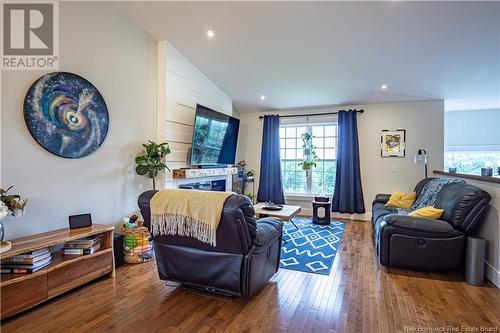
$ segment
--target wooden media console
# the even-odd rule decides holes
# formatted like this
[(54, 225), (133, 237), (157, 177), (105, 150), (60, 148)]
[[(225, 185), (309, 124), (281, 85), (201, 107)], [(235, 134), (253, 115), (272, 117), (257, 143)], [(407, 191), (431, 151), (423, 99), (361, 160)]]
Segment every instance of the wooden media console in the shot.
[(55, 247), (69, 241), (97, 235), (101, 235), (101, 248), (91, 255), (63, 255), (58, 251), (52, 253), (52, 262), (47, 266), (31, 274), (0, 274), (0, 316), (2, 320), (95, 279), (104, 275), (114, 277), (113, 234), (114, 227), (95, 224), (90, 227), (75, 229), (66, 228), (12, 240), (12, 248), (8, 251), (0, 254), (2, 260), (32, 251), (50, 247)]

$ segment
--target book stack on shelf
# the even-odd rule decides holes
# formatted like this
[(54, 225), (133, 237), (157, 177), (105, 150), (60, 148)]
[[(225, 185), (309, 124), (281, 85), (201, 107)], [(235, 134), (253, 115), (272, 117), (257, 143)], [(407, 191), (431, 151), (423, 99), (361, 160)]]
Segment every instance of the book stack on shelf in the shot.
[(65, 243), (61, 251), (62, 255), (89, 255), (94, 253), (100, 249), (101, 245), (101, 236), (91, 236), (86, 238), (74, 240)]
[(44, 248), (38, 250), (29, 252), (11, 257), (3, 260), (0, 267), (0, 272), (4, 274), (20, 273), (19, 274), (27, 273), (27, 274), (36, 272), (51, 263), (52, 259), (51, 253), (48, 248)]

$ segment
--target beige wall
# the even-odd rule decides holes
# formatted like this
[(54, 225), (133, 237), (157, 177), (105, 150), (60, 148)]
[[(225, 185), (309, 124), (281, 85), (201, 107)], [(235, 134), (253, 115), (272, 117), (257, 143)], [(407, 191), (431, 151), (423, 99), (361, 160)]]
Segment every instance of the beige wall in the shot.
[[(279, 114), (304, 113), (319, 113), (351, 108), (364, 109), (364, 113), (358, 116), (358, 125), (360, 149), (360, 160), (365, 204), (367, 212), (371, 212), (371, 203), (376, 193), (390, 193), (397, 188), (404, 191), (410, 191), (419, 180), (424, 177), (423, 166), (414, 164), (413, 156), (419, 147), (427, 150), (429, 157), (429, 164), (430, 176), (433, 169), (441, 169), (443, 164), (443, 152), (444, 104), (442, 100), (427, 101), (345, 106), (335, 108), (307, 109), (279, 112)], [(262, 121), (257, 118), (262, 113), (250, 113), (240, 112), (241, 128), (238, 151), (238, 159), (246, 159), (249, 169), (255, 169), (259, 177), (262, 128)], [(406, 158), (380, 158), (380, 135), (382, 129), (396, 129), (402, 128), (407, 130), (406, 151)], [(294, 199), (287, 196), (287, 203), (302, 205), (305, 214), (310, 214), (311, 200), (307, 198)], [(363, 216), (354, 216), (354, 218), (369, 219), (370, 213)]]
[[(194, 120), (197, 103), (229, 115), (233, 114), (232, 100), (195, 66), (176, 49), (173, 45), (166, 41), (158, 42), (158, 140), (169, 142), (172, 152), (167, 158), (167, 163), (171, 169), (189, 167), (189, 157), (191, 145)], [(167, 182), (171, 180), (171, 176), (168, 172), (165, 177)]]
[(6, 239), (68, 226), (68, 214), (91, 212), (95, 223), (116, 224), (121, 218), (137, 211), (136, 197), (144, 190), (150, 188), (150, 181), (135, 174), (133, 158), (141, 149), (141, 143), (148, 139), (154, 139), (155, 130), (156, 90), (156, 42), (119, 9), (111, 4), (61, 2), (60, 7), (60, 70), (73, 72), (86, 78), (98, 88), (106, 101), (110, 116), (110, 127), (104, 144), (92, 155), (74, 160), (61, 158), (47, 152), (32, 139), (24, 122), (22, 108), (24, 96), (31, 83), (46, 72), (39, 71), (6, 71), (2, 73), (1, 98), (2, 113), (1, 134), (1, 186), (15, 185), (15, 191), (30, 199), (26, 214), (20, 218), (6, 220)]

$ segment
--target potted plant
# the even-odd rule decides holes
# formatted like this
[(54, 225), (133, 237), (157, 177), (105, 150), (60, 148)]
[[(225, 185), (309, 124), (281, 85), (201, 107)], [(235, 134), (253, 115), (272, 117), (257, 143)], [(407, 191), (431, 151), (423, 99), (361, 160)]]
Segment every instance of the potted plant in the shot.
[(20, 195), (14, 194), (8, 194), (8, 191), (14, 187), (10, 185), (10, 187), (6, 189), (0, 188), (0, 253), (7, 251), (11, 248), (11, 243), (7, 241), (3, 241), (4, 237), (4, 228), (2, 220), (11, 215), (17, 217), (23, 213), (27, 203), (27, 199), (21, 200)]
[(238, 173), (239, 178), (243, 178), (245, 173), (245, 167), (247, 164), (245, 160), (242, 160), (237, 163)]
[(156, 182), (155, 180), (159, 173), (165, 169), (170, 170), (164, 162), (164, 158), (171, 152), (168, 143), (164, 143), (158, 144), (152, 141), (147, 141), (149, 143), (143, 144), (144, 149), (143, 153), (135, 158), (135, 162), (137, 165), (135, 169), (138, 175), (146, 176), (152, 179), (153, 189), (156, 190)]
[(303, 153), (305, 157), (305, 160), (299, 163), (298, 165), (302, 167), (302, 169), (306, 171), (310, 170), (314, 167), (316, 167), (316, 162), (317, 156), (315, 150), (316, 147), (312, 144), (312, 140), (314, 136), (309, 132), (304, 132), (301, 136), (303, 143)]
[(306, 156), (311, 155), (311, 152), (313, 148), (312, 144), (312, 140), (313, 136), (310, 132), (306, 132), (301, 135), (301, 136), (303, 143), (302, 147), (303, 149), (303, 154)]
[(255, 171), (253, 170), (248, 170), (246, 173), (246, 177), (247, 181), (250, 180), (252, 180), (255, 176)]
[(299, 163), (299, 167), (300, 165), (304, 171), (310, 170), (314, 167), (316, 167), (316, 162), (311, 160), (306, 160), (304, 161)]
[(253, 204), (254, 202), (255, 195), (253, 193), (249, 193), (244, 195), (247, 196)]
[(302, 169), (306, 171), (311, 169), (317, 166), (316, 163), (317, 156), (314, 150), (315, 146), (311, 147), (311, 153), (310, 155), (306, 157), (306, 159), (298, 164), (298, 165), (302, 167)]

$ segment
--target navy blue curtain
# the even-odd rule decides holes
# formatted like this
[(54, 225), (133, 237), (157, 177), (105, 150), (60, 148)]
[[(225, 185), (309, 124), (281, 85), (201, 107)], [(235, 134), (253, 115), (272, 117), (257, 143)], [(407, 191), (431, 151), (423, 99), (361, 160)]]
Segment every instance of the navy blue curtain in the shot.
[(284, 204), (284, 197), (281, 176), (279, 124), (279, 115), (266, 115), (264, 118), (262, 144), (261, 156), (260, 173), (259, 188), (257, 197), (257, 201), (262, 202), (271, 202), (280, 204)]
[(339, 111), (338, 118), (338, 149), (336, 165), (336, 173), (335, 186), (332, 205), (332, 211), (342, 213), (364, 213), (365, 211), (362, 189), (359, 156), (359, 150), (357, 126), (357, 112), (352, 110), (347, 111)]

